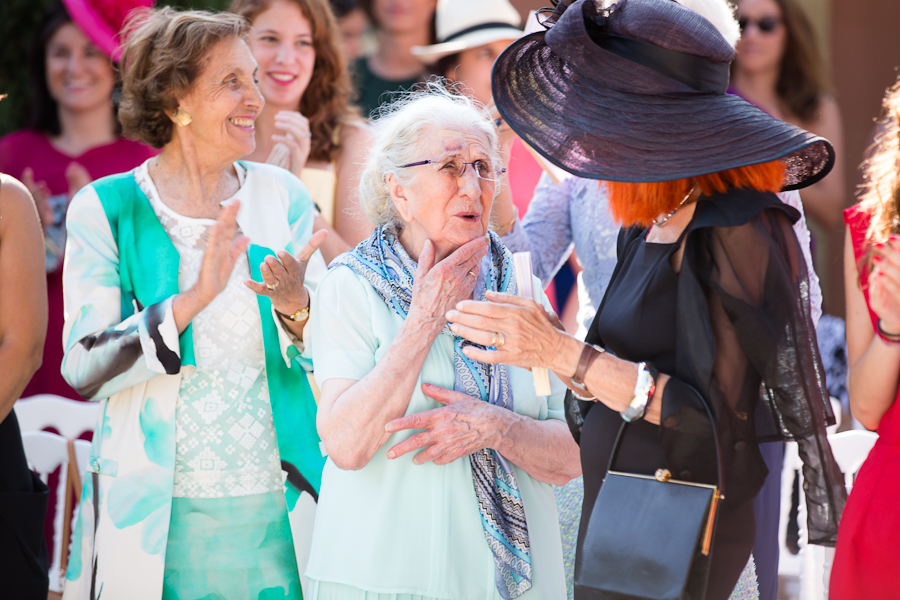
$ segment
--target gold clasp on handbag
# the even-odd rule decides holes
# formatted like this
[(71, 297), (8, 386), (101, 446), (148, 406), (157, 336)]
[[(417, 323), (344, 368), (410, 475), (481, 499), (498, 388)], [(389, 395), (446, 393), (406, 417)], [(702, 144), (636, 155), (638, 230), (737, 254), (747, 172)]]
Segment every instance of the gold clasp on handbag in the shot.
[(667, 469), (658, 469), (655, 473), (655, 479), (660, 482), (668, 482), (671, 477), (671, 472)]

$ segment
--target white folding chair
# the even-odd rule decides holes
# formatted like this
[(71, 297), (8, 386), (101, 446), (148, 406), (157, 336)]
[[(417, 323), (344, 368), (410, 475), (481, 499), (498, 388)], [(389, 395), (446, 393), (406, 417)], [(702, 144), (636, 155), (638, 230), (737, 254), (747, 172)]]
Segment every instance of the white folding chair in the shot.
[(39, 431), (51, 427), (55, 429), (64, 437), (68, 439), (78, 439), (84, 432), (93, 430), (98, 417), (99, 403), (91, 402), (77, 401), (50, 394), (41, 394), (17, 400), (14, 406), (21, 431)]
[[(800, 600), (822, 600), (827, 598), (831, 570), (835, 549), (807, 544), (808, 535), (806, 530), (807, 516), (805, 497), (801, 495), (801, 502), (799, 514), (800, 521), (801, 559), (802, 563), (800, 579)], [(851, 430), (845, 432), (829, 435), (828, 439), (835, 459), (845, 479), (845, 485), (849, 493), (853, 485), (854, 477), (868, 456), (878, 437), (876, 433), (867, 431)]]
[[(14, 406), (20, 429), (23, 433), (23, 444), (25, 439), (25, 432), (53, 434), (41, 431), (47, 428), (54, 428), (61, 434), (63, 455), (66, 459), (62, 462), (57, 462), (55, 468), (45, 471), (34, 463), (33, 467), (46, 483), (48, 475), (58, 467), (68, 463), (66, 439), (75, 439), (76, 460), (81, 474), (87, 468), (90, 442), (76, 439), (85, 432), (93, 430), (99, 414), (99, 403), (93, 402), (77, 401), (50, 394), (41, 394), (18, 400)], [(67, 481), (66, 469), (62, 469), (57, 487), (56, 504), (54, 508), (54, 527), (53, 546), (51, 550), (51, 573), (59, 573), (62, 544), (65, 492)], [(49, 457), (56, 455), (50, 449), (59, 442), (40, 441), (31, 441), (35, 454), (35, 460), (40, 460), (44, 453)], [(54, 577), (51, 577), (50, 591), (60, 591)], [(50, 440), (44, 437), (34, 437), (32, 439)], [(76, 495), (80, 498), (80, 489)]]

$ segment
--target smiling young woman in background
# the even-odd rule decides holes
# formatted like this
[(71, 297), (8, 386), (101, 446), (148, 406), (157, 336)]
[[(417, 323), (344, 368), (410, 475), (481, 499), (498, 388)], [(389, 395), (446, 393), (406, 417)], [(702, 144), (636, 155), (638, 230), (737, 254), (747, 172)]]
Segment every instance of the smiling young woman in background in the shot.
[(359, 166), (371, 143), (371, 136), (365, 123), (349, 103), (351, 87), (346, 65), (340, 48), (339, 33), (327, 0), (234, 0), (229, 11), (249, 19), (252, 29), (247, 42), (259, 66), (259, 88), (266, 102), (256, 122), (256, 149), (247, 159), (283, 166), (297, 175), (308, 188), (324, 219), (317, 219), (316, 229), (333, 227), (338, 235), (330, 234), (321, 251), (328, 260), (364, 239), (373, 228), (356, 206)]

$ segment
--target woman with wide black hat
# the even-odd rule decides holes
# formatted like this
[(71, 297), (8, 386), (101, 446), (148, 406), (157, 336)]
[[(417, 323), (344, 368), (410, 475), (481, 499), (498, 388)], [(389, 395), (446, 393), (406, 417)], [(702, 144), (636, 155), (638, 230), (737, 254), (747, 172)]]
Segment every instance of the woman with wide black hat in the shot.
[[(573, 432), (580, 436), (585, 486), (585, 498), (576, 571), (576, 597), (604, 598), (579, 585), (579, 565), (584, 576), (599, 565), (586, 563), (585, 539), (599, 515), (594, 509), (621, 424), (629, 421), (616, 470), (684, 481), (696, 484), (716, 484), (721, 495), (707, 567), (709, 580), (691, 588), (691, 598), (725, 599), (731, 592), (755, 542), (753, 501), (767, 473), (757, 443), (768, 440), (797, 440), (804, 462), (810, 543), (833, 544), (845, 496), (842, 479), (827, 442), (825, 426), (833, 421), (810, 315), (808, 274), (792, 225), (799, 213), (779, 201), (774, 192), (807, 186), (826, 176), (834, 161), (828, 141), (773, 118), (739, 98), (725, 94), (733, 48), (707, 19), (670, 0), (579, 1), (560, 4), (546, 22), (548, 30), (521, 38), (499, 58), (494, 70), (494, 97), (500, 111), (516, 132), (551, 162), (579, 176), (606, 180), (612, 213), (622, 223), (616, 271), (584, 344), (554, 326), (544, 311), (529, 301), (498, 294), (489, 295), (490, 302), (463, 302), (447, 315), (455, 333), (496, 350), (465, 349), (472, 360), (552, 369), (585, 401), (570, 412)], [(664, 578), (663, 569), (627, 572), (626, 579), (651, 582)], [(624, 536), (617, 541), (623, 554), (641, 545), (641, 538)], [(626, 522), (633, 516), (626, 509), (617, 517)]]

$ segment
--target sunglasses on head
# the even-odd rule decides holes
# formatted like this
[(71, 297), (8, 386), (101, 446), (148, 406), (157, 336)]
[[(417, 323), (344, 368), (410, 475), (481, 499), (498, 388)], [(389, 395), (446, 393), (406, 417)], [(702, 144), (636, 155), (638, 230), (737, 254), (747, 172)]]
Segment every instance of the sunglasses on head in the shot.
[(759, 31), (766, 34), (771, 33), (777, 28), (781, 21), (778, 17), (767, 16), (756, 20), (741, 18), (738, 21), (739, 27), (742, 33), (751, 25), (753, 25), (759, 29)]

